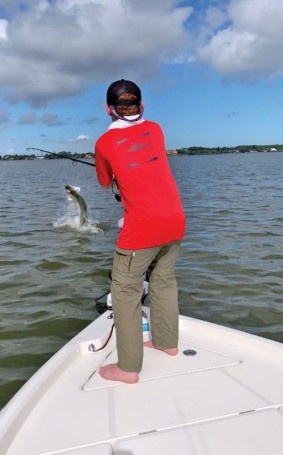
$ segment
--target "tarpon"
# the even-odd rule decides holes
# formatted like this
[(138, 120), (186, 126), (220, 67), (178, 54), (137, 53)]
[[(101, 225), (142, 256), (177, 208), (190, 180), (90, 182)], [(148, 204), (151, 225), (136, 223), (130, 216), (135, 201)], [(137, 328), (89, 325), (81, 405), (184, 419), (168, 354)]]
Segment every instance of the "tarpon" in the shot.
[(70, 185), (65, 185), (65, 189), (70, 196), (73, 201), (76, 202), (80, 210), (79, 221), (80, 219), (80, 226), (82, 226), (88, 221), (87, 218), (87, 207), (85, 201), (81, 195), (79, 193), (79, 188), (74, 187)]

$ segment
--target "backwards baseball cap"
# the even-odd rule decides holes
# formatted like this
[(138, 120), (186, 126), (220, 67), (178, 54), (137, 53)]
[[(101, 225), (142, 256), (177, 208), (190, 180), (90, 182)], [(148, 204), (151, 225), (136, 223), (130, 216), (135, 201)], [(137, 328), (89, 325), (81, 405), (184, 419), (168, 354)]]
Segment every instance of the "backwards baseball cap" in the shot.
[[(107, 104), (114, 106), (124, 106), (141, 105), (141, 91), (139, 87), (133, 82), (126, 80), (122, 79), (112, 83), (109, 87), (107, 91)], [(133, 100), (120, 100), (121, 95), (126, 94), (124, 93), (128, 93), (133, 95), (137, 98)]]

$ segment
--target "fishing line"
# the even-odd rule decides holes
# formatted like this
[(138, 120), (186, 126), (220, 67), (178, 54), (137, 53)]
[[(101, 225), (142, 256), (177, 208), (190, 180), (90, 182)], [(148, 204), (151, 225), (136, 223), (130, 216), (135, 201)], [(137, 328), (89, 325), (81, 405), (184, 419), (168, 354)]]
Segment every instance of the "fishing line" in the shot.
[[(29, 147), (25, 150), (32, 150), (41, 151), (39, 152), (50, 154), (59, 159), (66, 159), (70, 160), (74, 163), (80, 163), (88, 165), (93, 167), (97, 166), (93, 163), (86, 162), (86, 161), (75, 158), (69, 157), (71, 156), (62, 155), (62, 153), (71, 153), (69, 152), (58, 152), (60, 153), (53, 152), (38, 148), (30, 147)], [(119, 202), (121, 202), (121, 197), (119, 191), (115, 191), (118, 190), (116, 179), (113, 179), (112, 184), (112, 191), (115, 196), (115, 199)]]
[[(68, 159), (72, 161), (73, 161), (73, 163), (77, 162), (88, 165), (94, 167), (95, 167), (95, 165), (94, 163), (90, 163), (79, 159), (70, 157), (71, 156), (62, 155), (62, 153), (67, 153), (65, 152), (60, 152), (58, 153), (45, 150), (37, 148), (31, 147), (29, 147), (25, 150), (34, 150), (49, 154), (50, 154), (59, 159)], [(66, 152), (69, 153), (71, 152)]]

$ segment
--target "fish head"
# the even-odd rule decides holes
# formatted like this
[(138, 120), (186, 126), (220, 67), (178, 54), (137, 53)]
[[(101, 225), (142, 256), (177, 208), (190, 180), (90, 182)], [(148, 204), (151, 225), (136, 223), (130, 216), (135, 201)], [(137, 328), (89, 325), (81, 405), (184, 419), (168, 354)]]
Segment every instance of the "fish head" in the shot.
[(66, 186), (65, 184), (65, 190), (69, 193), (72, 189), (72, 187), (71, 186), (67, 184)]
[(66, 189), (67, 193), (72, 194), (75, 194), (73, 195), (80, 193), (80, 188), (78, 187), (72, 186), (68, 184), (66, 185), (65, 186), (65, 191)]

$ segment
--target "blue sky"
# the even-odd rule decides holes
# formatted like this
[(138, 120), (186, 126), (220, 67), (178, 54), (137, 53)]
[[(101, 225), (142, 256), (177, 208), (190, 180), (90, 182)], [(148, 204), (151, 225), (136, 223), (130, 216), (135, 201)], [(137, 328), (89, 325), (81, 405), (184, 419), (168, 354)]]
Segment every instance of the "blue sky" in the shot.
[(167, 149), (194, 146), (234, 146), (244, 144), (283, 144), (282, 120), (283, 108), (283, 0), (201, 0), (197, 1), (157, 0), (49, 0), (0, 0), (0, 57), (1, 61), (0, 82), (0, 155), (26, 152), (26, 147), (37, 147), (53, 151), (65, 150), (92, 153), (95, 139), (107, 129), (109, 120), (104, 110), (106, 88), (112, 81), (123, 78), (136, 81), (142, 88), (146, 118), (159, 122), (164, 129)]

